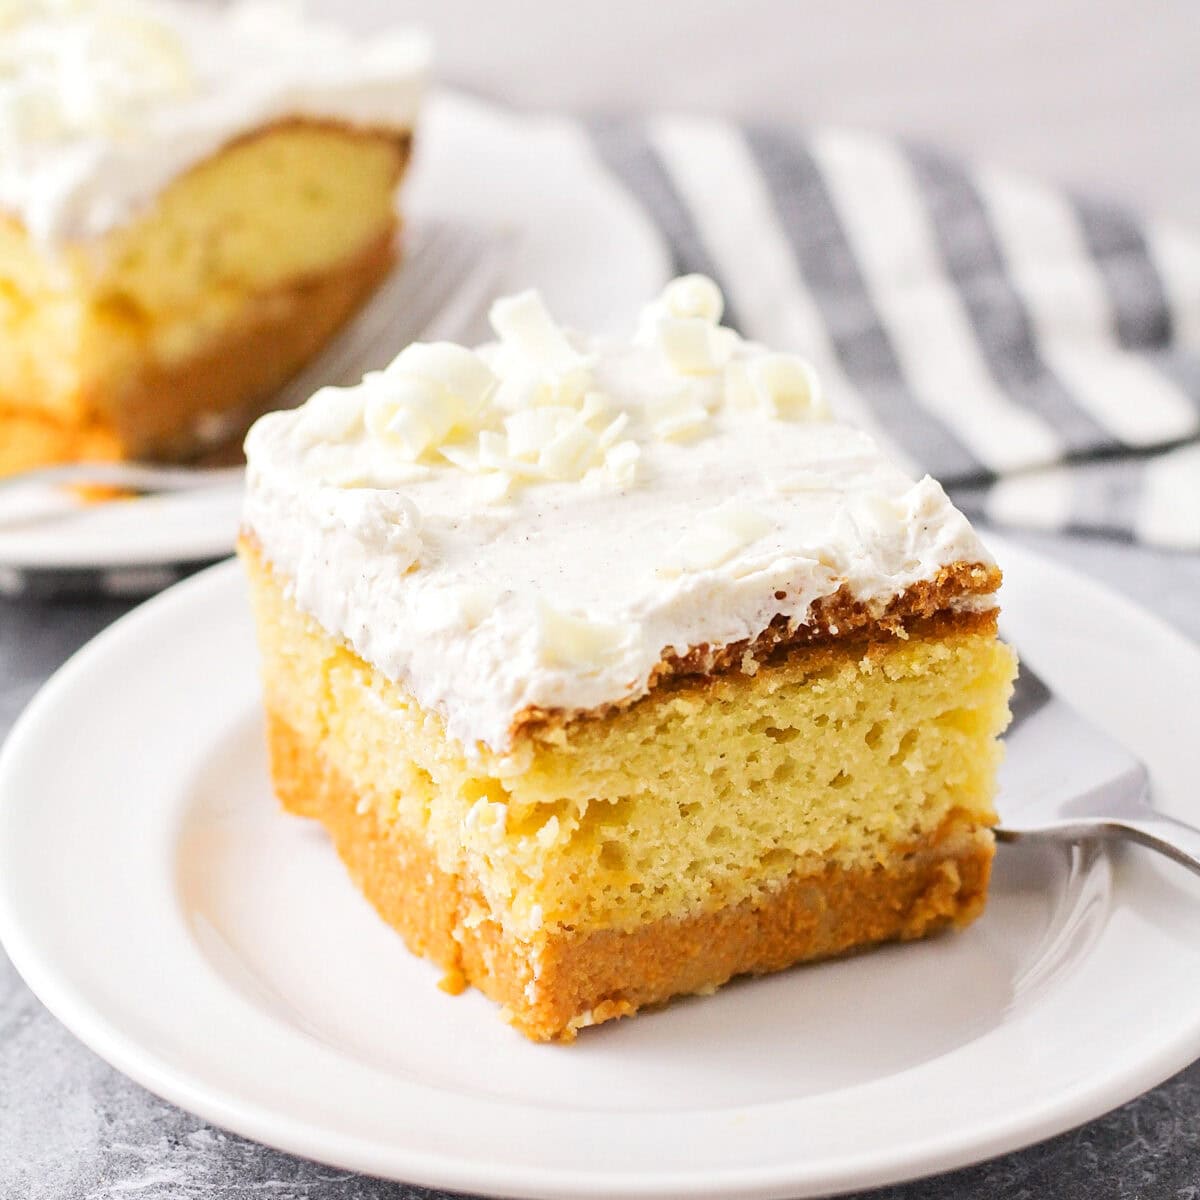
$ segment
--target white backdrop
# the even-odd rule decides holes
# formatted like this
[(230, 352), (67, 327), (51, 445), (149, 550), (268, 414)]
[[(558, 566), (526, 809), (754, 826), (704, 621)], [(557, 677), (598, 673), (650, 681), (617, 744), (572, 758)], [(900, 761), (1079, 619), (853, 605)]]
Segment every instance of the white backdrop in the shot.
[(314, 8), (365, 29), (412, 19), (437, 38), (441, 78), (522, 105), (602, 110), (655, 107), (843, 124), (905, 132), (1200, 223), (1200, 4), (1195, 0), (876, 0), (603, 0), (308, 0)]

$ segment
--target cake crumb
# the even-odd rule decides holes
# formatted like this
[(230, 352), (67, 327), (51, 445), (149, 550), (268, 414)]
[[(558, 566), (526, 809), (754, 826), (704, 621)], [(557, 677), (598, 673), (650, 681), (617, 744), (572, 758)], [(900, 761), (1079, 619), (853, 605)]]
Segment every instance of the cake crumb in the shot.
[(448, 994), (456, 996), (462, 994), (468, 986), (466, 978), (459, 968), (455, 967), (447, 970), (438, 983), (438, 988)]

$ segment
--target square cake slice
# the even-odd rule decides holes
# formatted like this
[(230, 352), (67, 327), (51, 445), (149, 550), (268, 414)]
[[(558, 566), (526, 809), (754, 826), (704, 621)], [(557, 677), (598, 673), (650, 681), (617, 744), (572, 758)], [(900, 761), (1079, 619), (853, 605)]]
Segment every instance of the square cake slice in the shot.
[(472, 984), (499, 1002), (508, 1020), (534, 1040), (570, 1040), (579, 1029), (751, 974), (969, 923), (984, 909), (993, 850), (993, 789), (1016, 660), (996, 636), (998, 568), (938, 484), (896, 470), (868, 436), (831, 418), (804, 359), (768, 351), (720, 325), (722, 298), (712, 281), (695, 276), (673, 281), (624, 342), (564, 331), (532, 291), (497, 302), (491, 316), (498, 341), (478, 349), (416, 343), (356, 388), (321, 390), (301, 410), (265, 416), (248, 436), (249, 483), (241, 552), (249, 572), (263, 658), (271, 769), (284, 808), (323, 821), (355, 882), (413, 950), (441, 964), (448, 989)]
[(429, 51), (423, 37), (397, 33), (366, 44), (334, 29), (308, 23), (284, 6), (243, 3), (225, 7), (160, 0), (10, 0), (0, 13), (0, 475), (61, 461), (121, 458), (183, 459), (225, 442), (235, 445), (278, 387), (321, 347), (383, 279), (393, 262), (396, 233), (395, 189), (405, 169)]

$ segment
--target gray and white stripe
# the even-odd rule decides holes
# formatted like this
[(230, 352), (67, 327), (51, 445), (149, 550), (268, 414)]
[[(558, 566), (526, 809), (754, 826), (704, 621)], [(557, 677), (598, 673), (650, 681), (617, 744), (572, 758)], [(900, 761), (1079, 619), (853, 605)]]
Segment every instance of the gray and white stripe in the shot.
[(985, 465), (954, 429), (921, 404), (908, 379), (893, 339), (880, 314), (868, 277), (822, 170), (808, 144), (780, 130), (758, 128), (748, 131), (749, 143), (772, 196), (773, 207), (799, 272), (806, 280), (820, 308), (840, 362), (894, 442), (904, 447), (908, 457), (945, 478), (974, 478), (988, 473)]
[[(666, 237), (677, 274), (696, 273), (717, 277), (718, 273), (698, 232), (693, 214), (639, 123), (627, 120), (604, 118), (593, 122), (591, 131), (601, 158), (644, 207)], [(739, 325), (736, 312), (728, 305), (725, 320), (735, 327)]]
[(814, 363), (834, 406), (875, 436), (900, 463), (915, 470), (918, 463), (889, 432), (864, 395), (844, 369), (827, 323), (806, 277), (799, 271), (790, 243), (775, 212), (774, 199), (742, 131), (732, 124), (688, 118), (665, 118), (652, 123), (649, 135), (696, 218), (698, 231), (712, 254), (715, 268), (740, 319), (743, 333), (771, 346), (802, 352)]
[(595, 123), (590, 128), (600, 155), (663, 233), (679, 270), (710, 273), (723, 284), (729, 303), (728, 320), (747, 336), (806, 353), (822, 371), (836, 406), (872, 431), (909, 466), (937, 474), (971, 515), (1010, 525), (1104, 534), (1175, 548), (1200, 549), (1200, 236), (994, 169), (972, 167), (938, 152), (873, 135), (746, 127), (708, 118), (663, 118)]

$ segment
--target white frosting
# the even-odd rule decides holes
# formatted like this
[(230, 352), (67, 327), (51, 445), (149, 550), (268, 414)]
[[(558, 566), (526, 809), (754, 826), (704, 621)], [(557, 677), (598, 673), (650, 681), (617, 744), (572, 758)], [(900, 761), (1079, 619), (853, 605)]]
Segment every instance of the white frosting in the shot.
[(337, 119), (361, 127), (407, 129), (413, 124), (428, 65), (429, 42), (417, 33), (390, 33), (358, 41), (336, 27), (309, 22), (292, 5), (245, 0), (228, 7), (174, 0), (0, 0), (0, 208), (17, 217), (42, 245), (94, 238), (127, 221), (178, 175), (245, 132), (290, 116)]
[[(422, 705), (441, 711), (455, 738), (505, 751), (514, 719), (525, 708), (589, 709), (642, 694), (663, 654), (754, 639), (779, 615), (804, 623), (814, 602), (845, 585), (856, 599), (878, 607), (953, 561), (992, 562), (970, 526), (930, 477), (915, 482), (887, 462), (869, 436), (829, 418), (808, 364), (747, 342), (719, 326), (719, 295), (709, 281), (684, 280), (645, 311), (634, 341), (612, 344), (558, 328), (534, 292), (497, 302), (492, 319), (500, 341), (474, 352), (452, 346), (414, 346), (355, 388), (322, 390), (300, 410), (267, 415), (249, 433), (246, 522), (299, 606), (389, 677), (402, 681)], [(701, 320), (722, 352), (703, 361), (676, 353), (672, 321)], [(690, 426), (664, 428), (664, 412), (693, 413)], [(671, 296), (690, 298), (697, 312), (669, 312)]]

